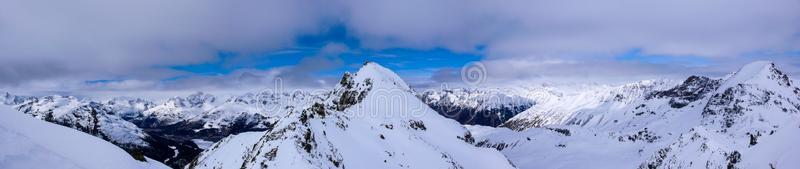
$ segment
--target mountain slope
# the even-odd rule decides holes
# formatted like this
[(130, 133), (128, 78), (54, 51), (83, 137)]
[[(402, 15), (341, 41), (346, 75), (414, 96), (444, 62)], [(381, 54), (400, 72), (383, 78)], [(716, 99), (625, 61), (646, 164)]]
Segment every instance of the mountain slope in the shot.
[(408, 86), (394, 73), (374, 63), (367, 63), (355, 74), (345, 74), (341, 81), (326, 100), (308, 106), (287, 109), (288, 113), (279, 119), (274, 128), (263, 132), (253, 133), (245, 133), (227, 138), (215, 144), (186, 168), (357, 168), (514, 168), (501, 154), (491, 149), (475, 147), (467, 143), (473, 141), (470, 133), (456, 122), (440, 116), (415, 97)]
[(107, 142), (89, 135), (64, 127), (34, 119), (3, 105), (0, 109), (0, 153), (0, 168), (12, 169), (21, 168), (84, 168), (88, 169), (125, 168), (137, 169), (142, 168), (169, 168), (164, 165), (151, 159), (142, 159), (147, 162), (137, 160), (123, 150)]

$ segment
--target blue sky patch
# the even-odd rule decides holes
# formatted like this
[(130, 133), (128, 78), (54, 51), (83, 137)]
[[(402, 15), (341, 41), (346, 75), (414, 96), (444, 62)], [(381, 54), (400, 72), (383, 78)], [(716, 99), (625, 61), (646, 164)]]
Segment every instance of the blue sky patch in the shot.
[[(444, 68), (458, 68), (469, 62), (481, 60), (483, 56), (481, 52), (483, 47), (475, 47), (480, 51), (473, 53), (459, 53), (443, 48), (426, 49), (396, 48), (378, 50), (362, 48), (358, 40), (348, 35), (348, 31), (342, 26), (334, 26), (319, 35), (309, 35), (297, 37), (297, 47), (288, 48), (281, 50), (245, 55), (241, 53), (226, 51), (219, 51), (215, 60), (210, 62), (198, 64), (168, 66), (167, 68), (191, 73), (191, 76), (225, 75), (241, 69), (248, 69), (267, 70), (279, 67), (296, 65), (301, 63), (303, 59), (320, 56), (324, 47), (329, 44), (341, 44), (348, 47), (349, 49), (334, 56), (328, 56), (331, 60), (339, 61), (345, 65), (333, 69), (313, 72), (313, 75), (321, 77), (337, 77), (347, 71), (354, 72), (366, 61), (376, 62), (395, 71), (400, 75), (406, 77), (428, 77), (437, 70)], [(168, 78), (171, 79), (181, 79), (189, 76)]]
[(633, 61), (645, 63), (658, 64), (674, 64), (692, 67), (696, 67), (709, 66), (713, 64), (713, 62), (707, 58), (695, 56), (685, 55), (687, 56), (665, 55), (659, 55), (645, 54), (641, 48), (634, 48), (626, 52), (616, 56), (614, 58), (619, 61)]

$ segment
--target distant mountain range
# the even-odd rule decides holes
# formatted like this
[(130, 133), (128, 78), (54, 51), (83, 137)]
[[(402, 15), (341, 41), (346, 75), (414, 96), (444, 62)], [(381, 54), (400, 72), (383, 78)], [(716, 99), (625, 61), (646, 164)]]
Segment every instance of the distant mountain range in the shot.
[(503, 123), (517, 114), (530, 108), (537, 103), (537, 99), (550, 96), (553, 94), (543, 88), (521, 89), (495, 88), (493, 89), (454, 89), (432, 90), (422, 92), (418, 94), (419, 98), (433, 109), (443, 116), (453, 119), (463, 124), (491, 126), (497, 126)]

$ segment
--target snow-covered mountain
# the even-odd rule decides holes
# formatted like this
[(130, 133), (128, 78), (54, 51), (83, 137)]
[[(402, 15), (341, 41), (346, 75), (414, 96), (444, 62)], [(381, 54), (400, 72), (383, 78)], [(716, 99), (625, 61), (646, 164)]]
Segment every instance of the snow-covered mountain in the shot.
[(136, 124), (150, 132), (166, 135), (172, 139), (181, 141), (194, 140), (217, 141), (229, 135), (249, 131), (263, 131), (271, 128), (277, 118), (281, 116), (284, 109), (292, 107), (310, 105), (312, 101), (321, 100), (321, 96), (302, 91), (294, 92), (268, 92), (250, 93), (221, 100), (212, 95), (199, 92), (186, 97), (175, 97), (144, 111), (137, 117), (130, 119)]
[(117, 116), (114, 111), (100, 103), (88, 101), (82, 101), (74, 97), (53, 95), (55, 96), (36, 97), (32, 97), (20, 103), (15, 109), (39, 119), (76, 129), (110, 141), (123, 147), (148, 147), (148, 143), (144, 141), (147, 136), (144, 132), (133, 124)]
[(194, 163), (186, 168), (370, 168), (514, 168), (503, 155), (492, 149), (475, 147), (469, 144), (474, 141), (469, 132), (455, 121), (440, 116), (417, 98), (406, 84), (393, 72), (375, 63), (367, 63), (355, 74), (345, 74), (340, 83), (323, 101), (319, 101), (307, 106), (288, 108), (272, 129), (262, 132), (244, 133), (223, 139), (204, 152)]
[(486, 89), (472, 88), (470, 89), (449, 89), (425, 91), (418, 94), (419, 98), (430, 107), (440, 113), (440, 115), (453, 119), (463, 124), (491, 126), (498, 126), (517, 114), (528, 109), (536, 103), (539, 98), (550, 96), (552, 93), (542, 88), (523, 89), (521, 88), (490, 88)]
[(297, 106), (308, 105), (313, 101), (321, 99), (321, 96), (315, 95), (311, 93), (302, 91), (290, 92), (285, 92), (277, 93), (271, 92), (249, 93), (239, 96), (232, 96), (225, 100), (221, 100), (210, 94), (200, 92), (184, 97), (174, 97), (162, 103), (143, 110), (137, 117), (132, 117), (132, 121), (138, 124), (144, 128), (162, 128), (166, 126), (171, 126), (193, 124), (198, 124), (201, 128), (192, 128), (198, 130), (240, 128), (256, 128), (265, 129), (269, 127), (269, 118), (279, 116), (278, 112), (288, 106)]
[[(249, 130), (265, 130), (269, 128), (274, 124), (276, 119), (285, 113), (284, 109), (291, 107), (305, 106), (309, 105), (314, 101), (322, 100), (322, 96), (303, 91), (275, 93), (268, 92), (252, 93), (233, 97), (221, 104), (205, 111), (203, 115), (185, 120), (191, 122), (203, 122), (203, 130), (231, 130), (237, 133)], [(231, 131), (222, 131), (229, 133)]]
[(239, 96), (232, 96), (223, 101), (218, 100), (216, 96), (200, 92), (184, 97), (175, 97), (159, 103), (139, 98), (120, 97), (103, 101), (90, 99), (56, 95), (39, 97), (17, 96), (6, 93), (2, 98), (4, 104), (13, 106), (21, 112), (39, 119), (75, 129), (109, 141), (121, 147), (133, 155), (150, 157), (176, 168), (181, 168), (195, 158), (208, 145), (229, 135), (249, 131), (262, 131), (270, 128), (278, 114), (283, 108), (309, 104), (313, 100), (321, 100), (321, 96), (317, 96), (307, 92), (270, 92), (250, 93)]
[[(26, 99), (16, 102), (15, 109), (34, 118), (72, 128), (108, 141), (124, 149), (130, 154), (139, 158), (149, 157), (166, 163), (172, 166), (181, 165), (176, 163), (169, 163), (169, 160), (175, 160), (178, 156), (176, 149), (186, 150), (186, 151), (194, 149), (191, 145), (163, 138), (159, 136), (149, 134), (133, 123), (125, 120), (123, 116), (130, 116), (132, 110), (138, 106), (142, 106), (142, 104), (132, 104), (135, 100), (122, 101), (122, 99), (115, 99), (106, 103), (67, 96), (51, 95), (53, 96), (33, 97), (17, 97)], [(186, 157), (182, 156), (186, 164), (193, 156)], [(194, 150), (196, 155), (199, 150)], [(132, 106), (134, 107), (125, 107), (125, 105)]]
[(185, 97), (173, 97), (164, 102), (142, 112), (143, 118), (141, 124), (143, 127), (152, 128), (160, 127), (170, 125), (193, 118), (200, 116), (205, 112), (205, 110), (211, 109), (216, 106), (211, 104), (216, 103), (217, 99), (216, 97), (210, 94), (199, 92)]
[(554, 124), (562, 124), (567, 125), (571, 124), (584, 125), (594, 125), (600, 120), (607, 120), (605, 112), (613, 112), (622, 110), (635, 103), (641, 98), (647, 94), (658, 90), (662, 90), (674, 85), (674, 82), (663, 80), (647, 80), (619, 86), (601, 85), (591, 85), (569, 86), (559, 89), (552, 89), (556, 96), (548, 99), (544, 99), (531, 108), (517, 115), (510, 119), (501, 126), (517, 130)]
[[(672, 85), (635, 84), (618, 87), (610, 94), (586, 94), (595, 97), (605, 98), (580, 103), (564, 102), (548, 106), (535, 107), (515, 117), (504, 125), (514, 129), (469, 126), (476, 138), (476, 146), (499, 148), (519, 168), (796, 168), (800, 166), (796, 159), (800, 159), (800, 149), (793, 145), (800, 140), (800, 90), (772, 62), (754, 62), (727, 76), (718, 79), (696, 76), (689, 77), (683, 83)], [(614, 93), (626, 93), (619, 100)]]
[(53, 168), (97, 169), (120, 168), (140, 169), (145, 168), (168, 168), (167, 166), (149, 158), (137, 157), (132, 156), (116, 146), (98, 138), (68, 128), (38, 120), (24, 114), (15, 112), (12, 108), (5, 105), (0, 105), (0, 151), (0, 168), (8, 169)]

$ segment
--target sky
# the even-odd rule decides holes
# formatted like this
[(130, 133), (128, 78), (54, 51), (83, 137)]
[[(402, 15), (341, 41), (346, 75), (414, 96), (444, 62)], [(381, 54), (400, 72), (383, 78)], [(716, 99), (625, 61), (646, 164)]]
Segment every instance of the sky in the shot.
[[(127, 93), (193, 91), (245, 91), (269, 88), (278, 83), (287, 88), (328, 88), (334, 85), (344, 72), (355, 72), (363, 62), (372, 61), (394, 70), (414, 88), (435, 88), (443, 85), (487, 87), (552, 83), (620, 83), (647, 79), (684, 78), (689, 75), (721, 76), (734, 71), (746, 63), (758, 60), (771, 60), (796, 79), (800, 74), (800, 9), (800, 0), (648, 0), (603, 0), (590, 2), (569, 0), (510, 0), (501, 2), (482, 0), (247, 0), (228, 1), (208, 0), (149, 0), (127, 1), (87, 0), (62, 1), (28, 0), (0, 0), (0, 90), (21, 93)], [(486, 78), (477, 84), (464, 83), (461, 70), (476, 63), (482, 66)]]

